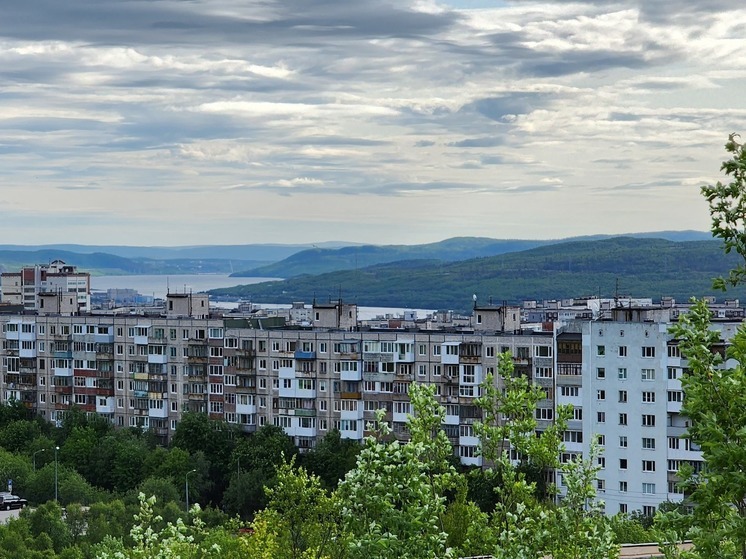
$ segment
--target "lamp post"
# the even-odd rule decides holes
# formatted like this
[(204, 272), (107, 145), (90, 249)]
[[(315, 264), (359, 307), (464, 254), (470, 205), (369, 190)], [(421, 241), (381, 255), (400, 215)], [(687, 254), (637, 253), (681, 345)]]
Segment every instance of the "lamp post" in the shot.
[(193, 469), (186, 473), (185, 478), (185, 487), (186, 507), (187, 513), (189, 510), (189, 483), (188, 479), (190, 474), (197, 471), (195, 470), (197, 469)]
[(32, 456), (33, 464), (33, 471), (36, 471), (36, 456), (38, 453), (46, 451), (47, 449), (43, 448), (45, 449), (41, 449), (34, 452)]
[(54, 481), (55, 485), (55, 502), (59, 501), (58, 500), (58, 456), (59, 446), (55, 446), (55, 477)]

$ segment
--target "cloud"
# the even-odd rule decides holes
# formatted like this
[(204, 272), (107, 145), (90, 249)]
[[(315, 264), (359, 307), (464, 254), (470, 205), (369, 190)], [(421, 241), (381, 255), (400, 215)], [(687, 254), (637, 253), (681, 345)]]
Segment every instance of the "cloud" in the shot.
[[(466, 10), (464, 1), (322, 0), (303, 6), (277, 0), (161, 0), (157, 1), (8, 0), (0, 20), (0, 141), (6, 198), (19, 201), (13, 210), (21, 210), (31, 191), (39, 216), (117, 211), (139, 225), (133, 229), (103, 218), (96, 220), (96, 237), (111, 242), (150, 242), (153, 230), (163, 244), (265, 235), (289, 242), (315, 235), (297, 226), (311, 212), (319, 235), (369, 242), (402, 242), (396, 235), (433, 240), (454, 235), (537, 235), (552, 228), (572, 234), (590, 234), (615, 225), (619, 215), (633, 215), (642, 230), (654, 222), (669, 228), (707, 228), (706, 212), (692, 182), (717, 171), (728, 132), (746, 130), (746, 53), (741, 47), (746, 11), (731, 2), (705, 0), (675, 7), (670, 3), (615, 1), (508, 1)], [(664, 190), (677, 198), (675, 213), (619, 195), (629, 191), (650, 197)], [(30, 239), (52, 234), (38, 218), (24, 228), (0, 224), (2, 234)], [(581, 222), (556, 219), (558, 214), (591, 205), (599, 210)], [(516, 216), (514, 228), (496, 230), (494, 209)], [(272, 227), (266, 230), (239, 216), (261, 213)], [(70, 241), (84, 241), (90, 229), (69, 228)], [(614, 212), (599, 203), (614, 194)], [(528, 212), (521, 193), (532, 195)]]

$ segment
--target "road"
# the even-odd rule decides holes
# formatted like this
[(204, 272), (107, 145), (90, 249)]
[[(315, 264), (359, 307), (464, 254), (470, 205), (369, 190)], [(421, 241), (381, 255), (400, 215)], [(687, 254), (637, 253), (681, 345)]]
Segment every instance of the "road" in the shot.
[(0, 523), (5, 524), (9, 518), (18, 518), (21, 509), (14, 509), (9, 511), (0, 511)]

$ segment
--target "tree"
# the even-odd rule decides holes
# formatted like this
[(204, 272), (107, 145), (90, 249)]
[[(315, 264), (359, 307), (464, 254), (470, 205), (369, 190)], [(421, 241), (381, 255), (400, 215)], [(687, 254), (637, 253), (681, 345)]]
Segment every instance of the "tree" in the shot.
[(340, 530), (339, 510), (334, 499), (326, 492), (317, 476), (308, 474), (304, 468), (295, 468), (294, 458), (278, 467), (275, 486), (266, 489), (269, 500), (268, 508), (257, 517), (272, 523), (275, 528), (279, 545), (278, 556), (287, 557), (291, 559), (318, 559), (345, 556), (345, 540)]
[[(655, 522), (665, 538), (675, 536), (692, 538), (696, 557), (746, 558), (746, 398), (743, 393), (746, 382), (746, 328), (739, 327), (724, 355), (714, 348), (722, 345), (719, 334), (711, 329), (711, 314), (704, 300), (695, 302), (688, 313), (680, 316), (679, 323), (670, 328), (672, 335), (679, 339), (681, 355), (688, 360), (688, 371), (680, 380), (685, 395), (681, 412), (689, 418), (688, 439), (700, 448), (704, 462), (703, 470), (697, 473), (689, 466), (682, 467), (679, 473), (684, 488), (693, 507), (692, 517), (686, 519), (677, 510), (666, 513)], [(721, 289), (742, 284), (746, 277), (746, 148), (737, 134), (731, 134), (725, 147), (730, 156), (720, 167), (731, 182), (705, 186), (700, 190), (708, 202), (713, 236), (722, 240), (725, 253), (735, 252), (742, 259), (725, 278), (717, 278), (713, 284)], [(665, 549), (670, 557), (678, 553), (670, 545)]]
[(732, 179), (727, 185), (719, 181), (714, 185), (703, 186), (701, 190), (709, 205), (709, 211), (711, 218), (711, 229), (713, 236), (722, 240), (724, 244), (724, 252), (729, 253), (734, 252), (743, 258), (744, 262), (738, 264), (734, 269), (730, 270), (727, 278), (719, 278), (715, 280), (715, 287), (725, 289), (727, 285), (736, 286), (746, 280), (746, 146), (737, 140), (741, 137), (736, 134), (731, 134), (725, 146), (727, 152), (731, 154), (730, 158), (722, 163), (721, 170)]
[(303, 456), (302, 463), (310, 473), (317, 475), (327, 489), (334, 489), (345, 476), (355, 465), (358, 454), (361, 448), (359, 442), (352, 439), (343, 439), (339, 430), (335, 429), (330, 431), (318, 442), (313, 450)]
[(351, 540), (349, 549), (351, 558), (384, 559), (399, 557), (410, 559), (440, 559), (453, 556), (453, 551), (447, 548), (443, 520), (446, 509), (445, 492), (453, 487), (456, 473), (447, 458), (453, 450), (441, 426), (445, 410), (434, 400), (434, 386), (413, 384), (408, 391), (414, 414), (407, 421), (412, 440), (402, 445), (398, 441), (384, 442), (391, 431), (383, 420), (383, 414), (379, 412), (377, 436), (367, 437), (354, 469), (350, 471), (338, 489), (344, 526)]
[(705, 301), (697, 301), (670, 331), (679, 339), (680, 352), (688, 359), (689, 371), (681, 379), (685, 396), (681, 411), (691, 420), (687, 435), (701, 450), (705, 465), (701, 472), (696, 472), (690, 467), (682, 467), (679, 474), (686, 492), (694, 506), (690, 536), (698, 553), (703, 557), (746, 557), (746, 398), (743, 393), (746, 382), (746, 329), (740, 327), (731, 341), (726, 356), (731, 367), (726, 367), (723, 355), (712, 348), (721, 342), (719, 333), (710, 329), (710, 312)]

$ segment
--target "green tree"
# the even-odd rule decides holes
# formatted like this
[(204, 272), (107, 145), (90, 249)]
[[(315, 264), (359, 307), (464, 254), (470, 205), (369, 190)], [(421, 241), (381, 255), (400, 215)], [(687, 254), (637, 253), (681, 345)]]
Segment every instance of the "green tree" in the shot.
[(59, 553), (64, 548), (68, 546), (72, 541), (72, 537), (69, 528), (63, 520), (61, 507), (55, 501), (50, 501), (41, 505), (32, 511), (26, 509), (22, 512), (22, 516), (28, 518), (31, 534), (35, 537), (45, 533), (51, 538), (55, 552)]
[(711, 230), (714, 237), (722, 240), (726, 254), (734, 252), (741, 257), (741, 261), (734, 268), (730, 270), (727, 278), (719, 278), (715, 280), (715, 287), (725, 289), (727, 285), (736, 286), (746, 280), (746, 148), (737, 134), (731, 134), (725, 146), (727, 152), (731, 154), (730, 158), (722, 163), (721, 169), (731, 180), (726, 185), (719, 181), (715, 184), (703, 186), (701, 190), (703, 195), (708, 202), (711, 219)]
[(357, 456), (362, 446), (355, 440), (342, 438), (339, 430), (335, 429), (330, 431), (318, 442), (313, 450), (303, 456), (302, 463), (309, 472), (318, 476), (326, 488), (332, 489), (336, 488), (347, 472), (355, 466)]
[(280, 547), (279, 556), (295, 559), (314, 559), (343, 557), (345, 553), (345, 540), (340, 530), (339, 510), (333, 499), (322, 486), (320, 479), (314, 475), (309, 475), (304, 468), (296, 468), (293, 460), (283, 464), (277, 469), (276, 484), (267, 490), (269, 501), (268, 508), (258, 516), (274, 524)]
[(407, 421), (412, 440), (402, 445), (397, 441), (385, 442), (390, 432), (379, 411), (377, 436), (367, 437), (354, 467), (338, 487), (344, 525), (350, 536), (350, 557), (368, 559), (398, 557), (413, 559), (439, 559), (452, 556), (452, 551), (447, 548), (447, 535), (444, 530), (443, 521), (446, 510), (445, 492), (453, 487), (456, 473), (447, 458), (453, 450), (440, 426), (444, 416), (444, 410), (434, 399), (434, 386), (410, 384), (409, 394), (414, 413)]
[(746, 558), (746, 405), (743, 388), (746, 384), (746, 329), (739, 327), (727, 350), (728, 363), (735, 364), (727, 368), (722, 353), (713, 351), (713, 347), (720, 344), (720, 334), (710, 328), (710, 312), (705, 301), (697, 301), (670, 331), (678, 338), (681, 352), (688, 360), (689, 370), (681, 381), (685, 396), (682, 411), (690, 420), (687, 435), (693, 443), (700, 447), (705, 466), (700, 473), (685, 465), (679, 472), (685, 490), (694, 506), (688, 536), (694, 541), (697, 552), (703, 557)]

